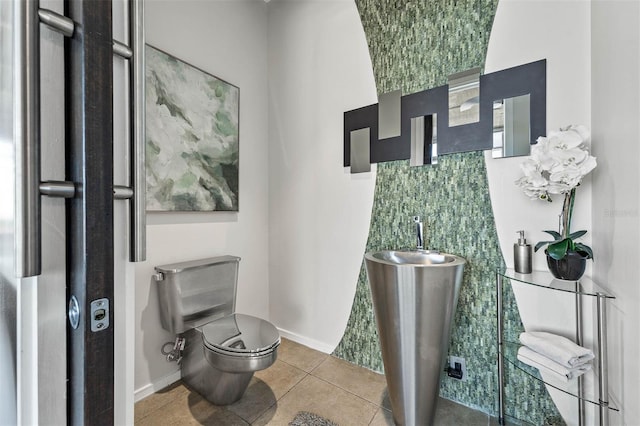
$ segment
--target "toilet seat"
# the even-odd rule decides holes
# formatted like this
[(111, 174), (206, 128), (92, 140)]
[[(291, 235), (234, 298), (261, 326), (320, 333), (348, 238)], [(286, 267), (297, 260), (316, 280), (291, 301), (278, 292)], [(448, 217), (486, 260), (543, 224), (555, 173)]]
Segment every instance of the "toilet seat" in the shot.
[(201, 327), (203, 342), (206, 348), (223, 355), (239, 357), (261, 357), (274, 351), (280, 344), (280, 337), (278, 331), (270, 322), (252, 316), (241, 314), (234, 314), (209, 322)]

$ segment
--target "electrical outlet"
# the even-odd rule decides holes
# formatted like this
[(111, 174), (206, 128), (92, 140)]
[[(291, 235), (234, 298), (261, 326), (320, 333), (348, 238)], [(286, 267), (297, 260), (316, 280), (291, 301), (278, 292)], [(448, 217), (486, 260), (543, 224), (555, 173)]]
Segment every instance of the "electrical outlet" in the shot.
[(464, 357), (449, 356), (449, 370), (448, 375), (455, 378), (463, 381), (467, 381), (466, 365)]

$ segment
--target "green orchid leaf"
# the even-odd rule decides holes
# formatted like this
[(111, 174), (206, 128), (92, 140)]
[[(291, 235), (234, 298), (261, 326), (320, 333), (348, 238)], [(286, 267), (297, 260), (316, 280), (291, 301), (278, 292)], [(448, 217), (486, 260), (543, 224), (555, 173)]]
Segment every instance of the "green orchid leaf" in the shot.
[(582, 253), (586, 255), (587, 259), (592, 259), (594, 258), (592, 248), (584, 244), (580, 243), (576, 243), (575, 246), (575, 251)]
[(562, 259), (565, 256), (569, 246), (569, 239), (565, 239), (556, 243), (550, 244), (548, 248), (547, 247), (547, 252), (553, 259), (558, 260)]
[(534, 250), (536, 253), (539, 249), (548, 244), (554, 243), (556, 241), (542, 241), (537, 243), (534, 249)]
[(580, 230), (582, 231), (577, 231), (573, 233), (570, 234), (568, 238), (572, 239), (576, 239), (581, 237), (587, 233), (587, 231), (585, 230)]
[(541, 241), (536, 244), (534, 251), (536, 251), (536, 252), (541, 248), (548, 244), (554, 244), (563, 241), (563, 238), (560, 233), (557, 232), (552, 230), (547, 230), (543, 231), (543, 232), (547, 233), (556, 239), (552, 241)]
[(563, 238), (561, 234), (555, 231), (551, 230), (546, 230), (542, 232), (544, 232), (549, 234), (554, 237), (555, 240), (558, 241), (562, 240), (562, 238)]

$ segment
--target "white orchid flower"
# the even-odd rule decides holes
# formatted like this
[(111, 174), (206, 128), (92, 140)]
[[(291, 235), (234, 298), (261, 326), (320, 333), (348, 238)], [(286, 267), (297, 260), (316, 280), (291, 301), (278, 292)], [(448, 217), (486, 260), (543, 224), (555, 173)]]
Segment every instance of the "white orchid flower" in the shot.
[(566, 194), (579, 185), (585, 175), (592, 171), (596, 166), (596, 158), (590, 155), (586, 146), (590, 138), (590, 131), (583, 125), (574, 125), (558, 130), (550, 131), (546, 137), (539, 137), (536, 144), (531, 147), (531, 155), (520, 166), (524, 176), (516, 181), (517, 185), (522, 188), (526, 195), (533, 199), (540, 199), (551, 201), (550, 194)]

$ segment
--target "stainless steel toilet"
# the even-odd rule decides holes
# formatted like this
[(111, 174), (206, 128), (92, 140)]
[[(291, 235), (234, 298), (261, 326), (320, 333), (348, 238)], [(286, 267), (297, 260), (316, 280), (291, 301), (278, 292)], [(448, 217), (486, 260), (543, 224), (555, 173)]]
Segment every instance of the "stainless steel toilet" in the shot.
[(157, 284), (160, 306), (162, 328), (186, 338), (181, 365), (182, 378), (185, 384), (216, 405), (227, 405), (235, 402), (242, 397), (255, 371), (266, 369), (275, 362), (280, 339), (278, 331), (271, 323), (256, 317), (235, 313), (236, 287), (240, 257), (222, 256), (155, 267), (154, 279)]

